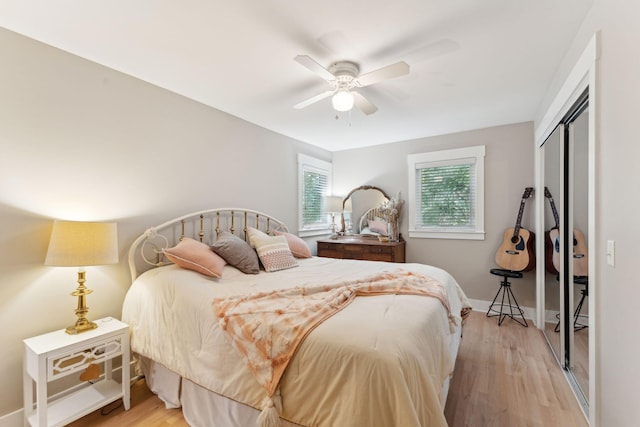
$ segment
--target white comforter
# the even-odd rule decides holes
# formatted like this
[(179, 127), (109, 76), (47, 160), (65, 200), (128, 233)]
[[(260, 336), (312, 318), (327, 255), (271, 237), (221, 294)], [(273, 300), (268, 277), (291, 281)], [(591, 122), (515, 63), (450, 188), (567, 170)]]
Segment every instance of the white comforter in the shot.
[[(434, 298), (402, 295), (383, 295), (372, 297), (358, 297), (346, 308), (319, 325), (303, 342), (289, 365), (280, 385), (282, 400), (282, 418), (307, 426), (446, 426), (440, 392), (454, 365), (449, 352), (450, 335), (447, 314), (441, 303)], [(454, 279), (443, 270), (420, 264), (405, 264), (313, 258), (299, 260), (299, 268), (248, 276), (231, 267), (226, 266), (221, 279), (212, 279), (175, 266), (157, 268), (146, 272), (133, 283), (123, 304), (123, 320), (132, 327), (131, 346), (132, 350), (219, 394), (261, 410), (265, 394), (221, 330), (213, 313), (212, 303), (215, 298), (302, 286), (333, 283), (347, 279), (360, 278), (383, 271), (410, 270), (435, 278), (447, 288), (452, 313), (456, 315), (469, 303)]]

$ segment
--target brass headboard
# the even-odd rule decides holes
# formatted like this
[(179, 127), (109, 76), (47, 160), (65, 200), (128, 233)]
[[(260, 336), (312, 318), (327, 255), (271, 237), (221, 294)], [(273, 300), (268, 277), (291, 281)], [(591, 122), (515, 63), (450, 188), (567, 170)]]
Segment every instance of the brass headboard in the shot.
[(222, 208), (202, 211), (189, 214), (173, 219), (162, 224), (148, 229), (133, 242), (129, 250), (128, 259), (132, 282), (143, 272), (149, 269), (165, 265), (171, 263), (164, 258), (162, 250), (173, 246), (187, 236), (207, 244), (211, 244), (217, 240), (217, 235), (222, 231), (228, 231), (246, 240), (248, 227), (253, 227), (269, 234), (276, 230), (283, 231), (288, 231), (287, 227), (280, 220), (258, 211), (241, 208)]

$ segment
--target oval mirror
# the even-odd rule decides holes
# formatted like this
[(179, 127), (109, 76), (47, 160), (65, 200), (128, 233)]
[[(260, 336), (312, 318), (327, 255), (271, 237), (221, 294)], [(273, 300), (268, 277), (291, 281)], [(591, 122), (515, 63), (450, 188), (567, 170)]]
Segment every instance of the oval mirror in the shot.
[(351, 232), (359, 235), (362, 231), (361, 227), (362, 219), (371, 210), (379, 207), (385, 202), (389, 200), (388, 195), (381, 189), (377, 187), (369, 185), (363, 185), (351, 190), (343, 200), (343, 212), (341, 218), (342, 225), (341, 230), (343, 233), (349, 231), (347, 226), (351, 225)]

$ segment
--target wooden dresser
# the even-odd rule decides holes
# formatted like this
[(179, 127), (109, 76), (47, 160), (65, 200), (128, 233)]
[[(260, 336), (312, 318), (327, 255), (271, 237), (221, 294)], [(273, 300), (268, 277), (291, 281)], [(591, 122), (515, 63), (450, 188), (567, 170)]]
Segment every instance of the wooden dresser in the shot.
[(320, 240), (317, 241), (317, 255), (320, 257), (327, 257), (343, 259), (351, 259), (394, 262), (401, 263), (405, 263), (405, 242), (402, 238), (397, 242), (380, 242), (377, 237), (349, 236), (340, 236), (336, 239)]

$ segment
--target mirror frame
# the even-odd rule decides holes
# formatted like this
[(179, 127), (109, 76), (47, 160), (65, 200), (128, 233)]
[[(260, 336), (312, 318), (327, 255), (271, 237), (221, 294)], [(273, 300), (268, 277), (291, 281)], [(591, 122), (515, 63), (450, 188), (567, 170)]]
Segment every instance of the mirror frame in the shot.
[(351, 196), (354, 192), (362, 190), (376, 190), (380, 192), (388, 201), (390, 198), (386, 192), (380, 188), (376, 186), (368, 185), (362, 185), (351, 190), (344, 198), (342, 203), (341, 224), (341, 228), (340, 232), (345, 234), (346, 228), (345, 219), (344, 215), (344, 211), (347, 201)]

